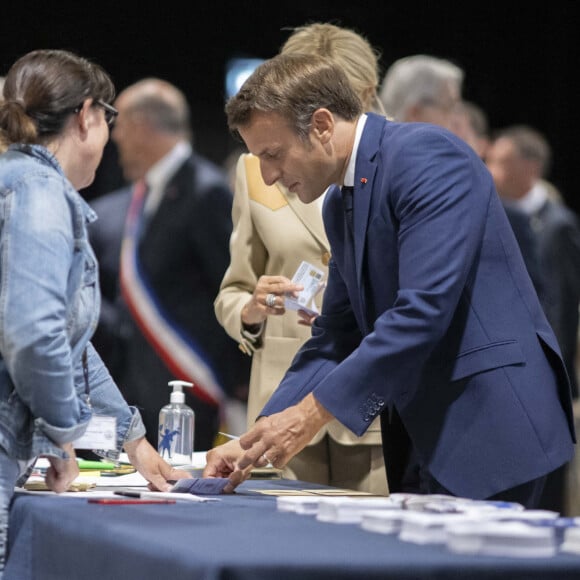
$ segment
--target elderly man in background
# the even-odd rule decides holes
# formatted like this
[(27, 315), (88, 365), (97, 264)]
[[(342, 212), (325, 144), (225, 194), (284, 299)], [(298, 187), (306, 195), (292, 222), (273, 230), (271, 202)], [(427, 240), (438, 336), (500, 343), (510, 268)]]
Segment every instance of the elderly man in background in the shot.
[(120, 114), (112, 133), (125, 179), (132, 185), (97, 198), (92, 204), (100, 219), (90, 228), (91, 240), (100, 263), (100, 276), (103, 295), (103, 308), (95, 342), (128, 401), (140, 408), (153, 445), (157, 445), (158, 412), (169, 400), (168, 381), (177, 378), (195, 383), (193, 390), (186, 389), (186, 402), (196, 413), (195, 448), (202, 450), (212, 447), (228, 398), (245, 398), (249, 372), (248, 361), (217, 322), (213, 309), (213, 302), (229, 260), (232, 194), (224, 171), (195, 152), (191, 143), (190, 112), (185, 96), (178, 88), (161, 79), (146, 78), (123, 90), (115, 102)]

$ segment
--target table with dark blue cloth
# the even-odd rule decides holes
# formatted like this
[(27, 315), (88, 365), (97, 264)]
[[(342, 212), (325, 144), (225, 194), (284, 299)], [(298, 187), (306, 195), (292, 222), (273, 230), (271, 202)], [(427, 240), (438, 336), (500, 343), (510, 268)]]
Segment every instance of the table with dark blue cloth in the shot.
[(114, 505), (91, 504), (84, 498), (16, 494), (11, 510), (10, 531), (10, 552), (4, 580), (154, 580), (189, 579), (218, 580), (294, 579), (307, 580), (394, 579), (398, 580), (439, 579), (510, 579), (580, 579), (580, 556), (561, 553), (552, 558), (504, 558), (453, 554), (441, 545), (419, 545), (399, 541), (396, 536), (372, 533), (355, 524), (337, 524), (317, 521), (315, 516), (277, 511), (275, 496), (261, 494), (254, 491), (281, 488), (315, 489), (316, 485), (286, 480), (267, 481), (249, 480), (240, 486), (234, 495), (220, 496), (220, 501), (201, 503), (180, 502), (173, 504)]

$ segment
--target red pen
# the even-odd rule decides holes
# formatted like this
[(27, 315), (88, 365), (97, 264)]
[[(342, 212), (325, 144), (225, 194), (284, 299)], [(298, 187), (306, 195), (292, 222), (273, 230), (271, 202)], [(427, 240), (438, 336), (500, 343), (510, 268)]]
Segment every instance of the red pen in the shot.
[(173, 504), (177, 502), (175, 500), (167, 499), (128, 499), (106, 498), (88, 498), (88, 503), (111, 505), (143, 504)]

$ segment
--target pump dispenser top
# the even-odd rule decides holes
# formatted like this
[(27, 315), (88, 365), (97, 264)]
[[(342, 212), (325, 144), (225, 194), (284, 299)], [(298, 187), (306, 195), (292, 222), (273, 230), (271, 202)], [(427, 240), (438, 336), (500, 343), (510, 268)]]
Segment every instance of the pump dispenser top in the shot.
[(185, 395), (183, 392), (183, 387), (194, 387), (193, 383), (185, 381), (179, 380), (173, 380), (169, 381), (168, 385), (173, 388), (170, 398), (170, 403), (185, 403)]

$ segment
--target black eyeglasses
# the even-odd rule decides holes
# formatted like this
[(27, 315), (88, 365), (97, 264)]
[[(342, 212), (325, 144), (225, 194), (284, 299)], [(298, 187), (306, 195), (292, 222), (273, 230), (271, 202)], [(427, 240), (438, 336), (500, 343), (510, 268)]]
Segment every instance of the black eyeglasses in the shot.
[(94, 103), (99, 106), (103, 108), (106, 122), (109, 127), (112, 128), (119, 113), (114, 107), (107, 103), (103, 101), (99, 100), (95, 100)]
[[(105, 120), (109, 128), (112, 128), (119, 113), (114, 107), (107, 103), (99, 99), (94, 99), (93, 104), (101, 107), (104, 111)], [(68, 110), (76, 114), (77, 114), (82, 110), (83, 105), (82, 103), (75, 108)]]

